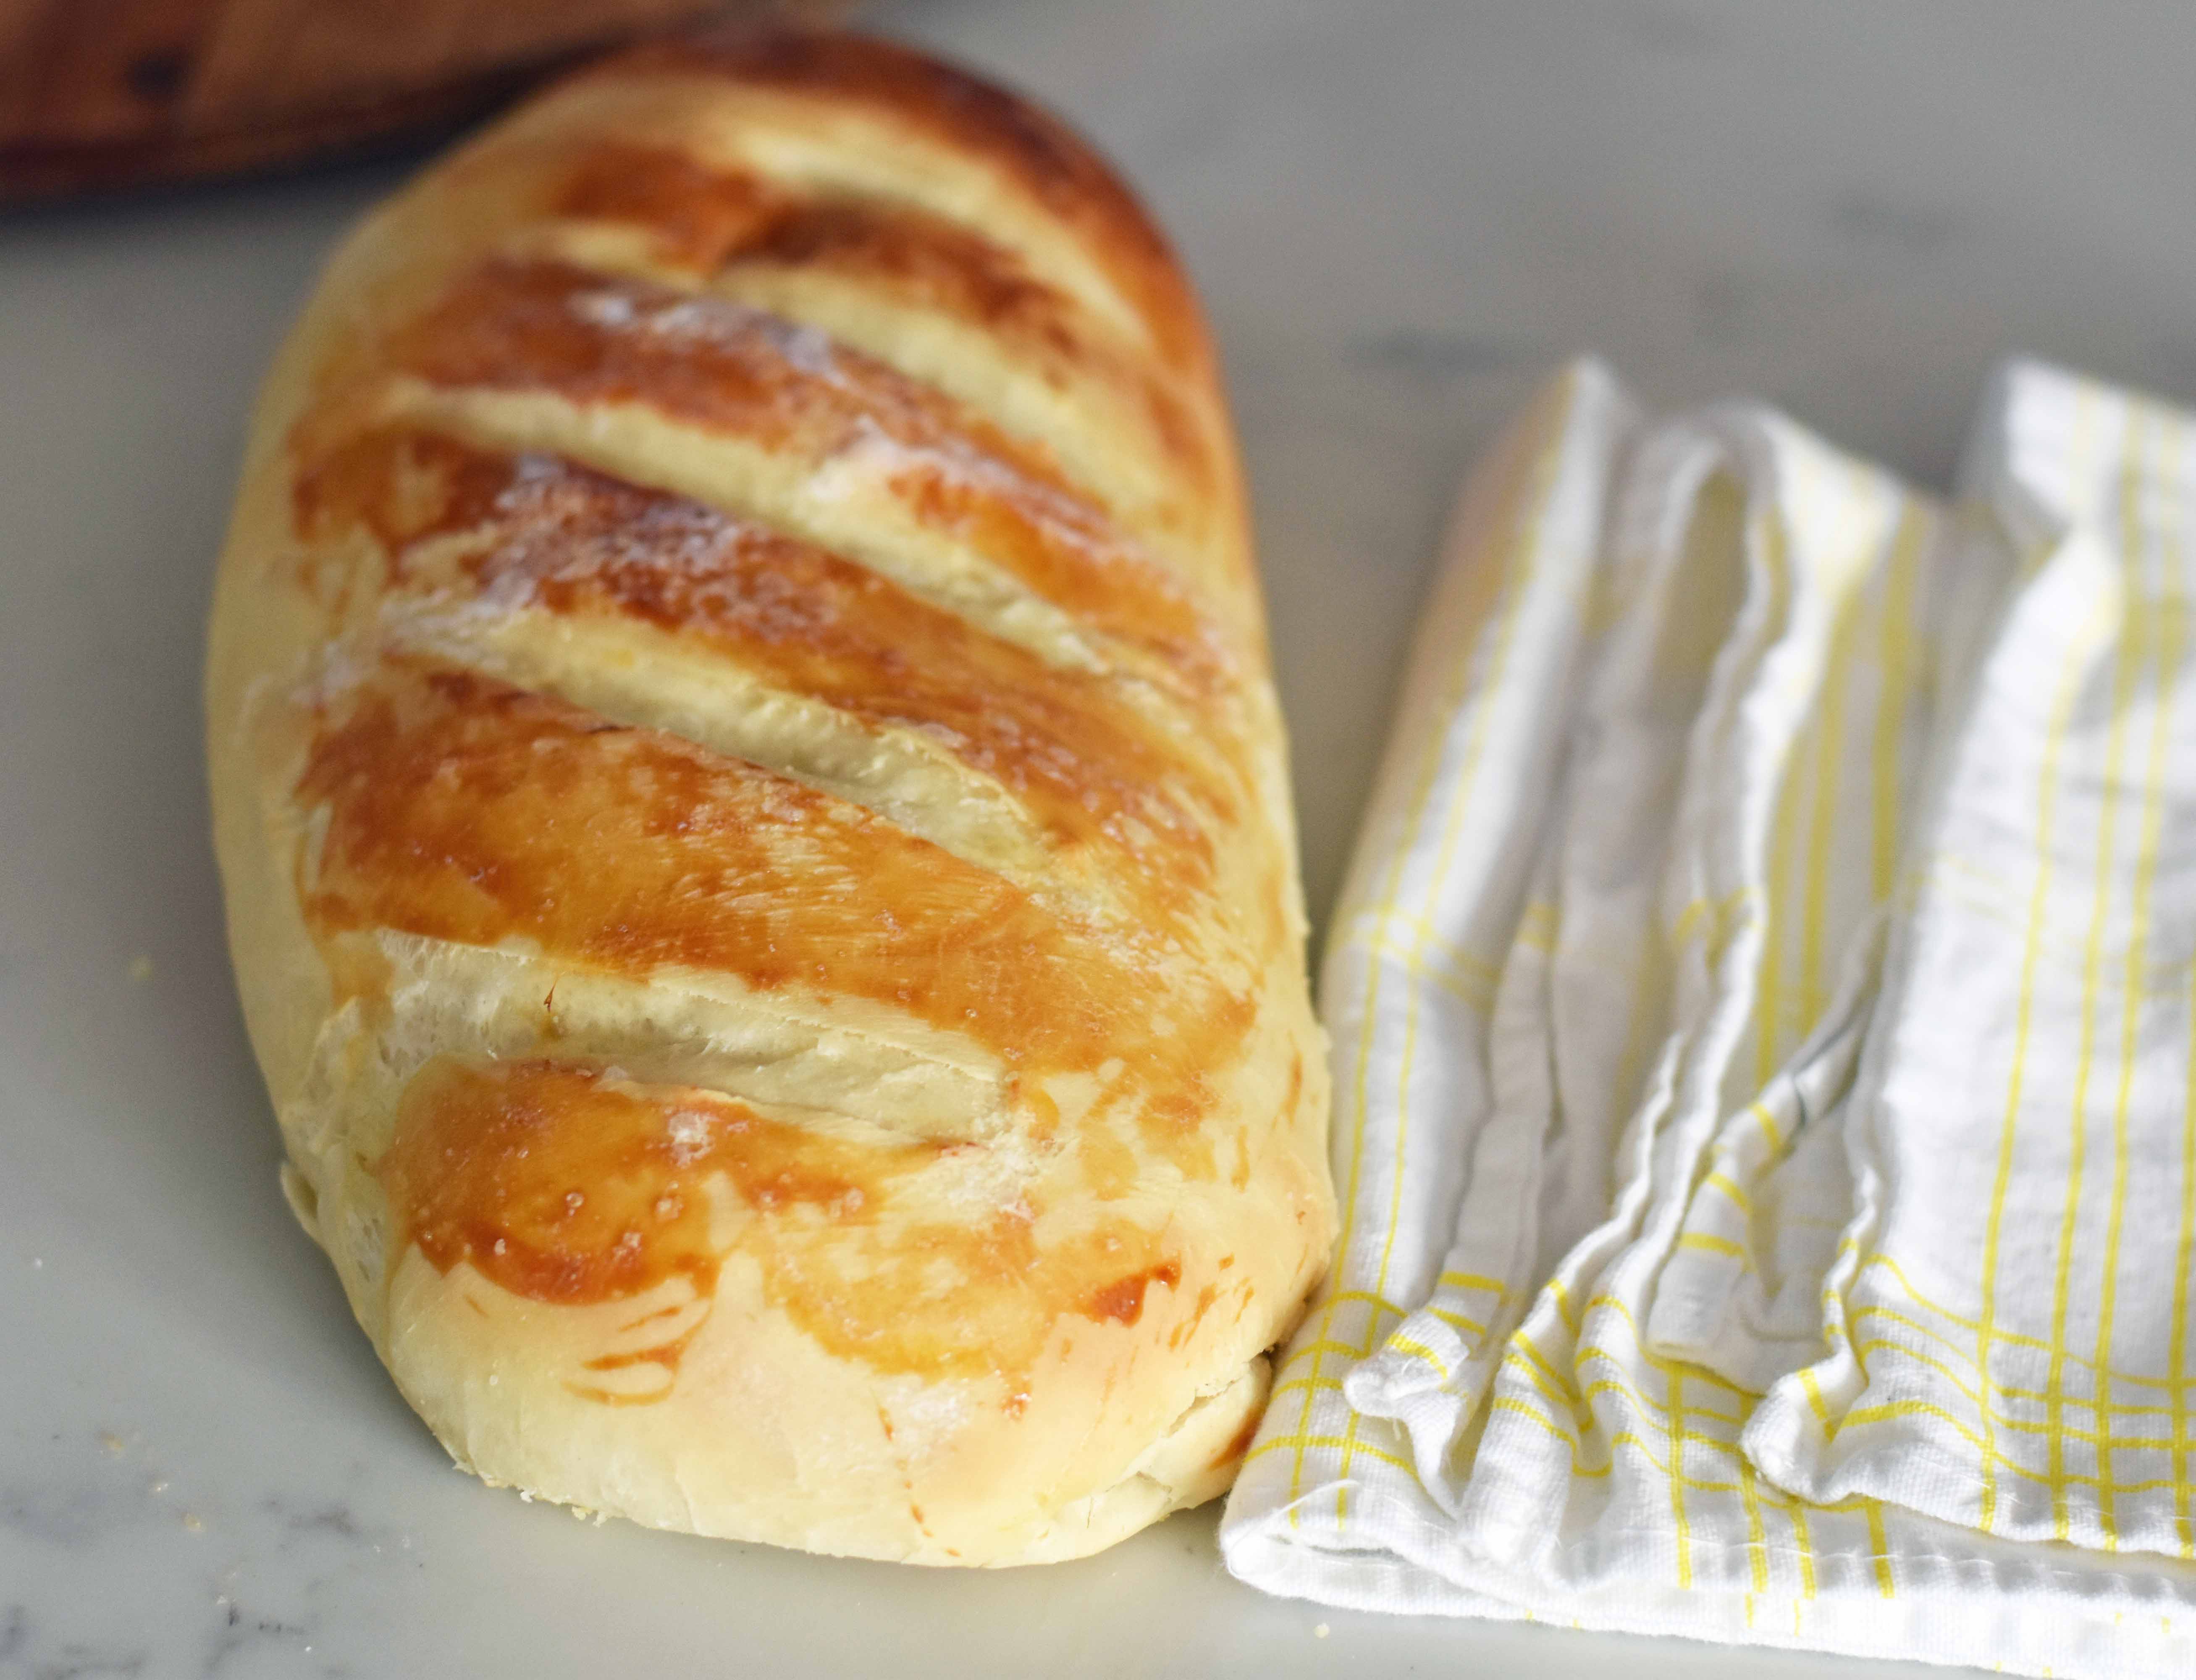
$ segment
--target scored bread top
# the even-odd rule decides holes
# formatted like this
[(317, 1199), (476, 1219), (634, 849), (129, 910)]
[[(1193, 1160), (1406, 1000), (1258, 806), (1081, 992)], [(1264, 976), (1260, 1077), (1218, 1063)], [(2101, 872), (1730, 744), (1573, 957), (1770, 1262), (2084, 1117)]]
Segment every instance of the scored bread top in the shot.
[(431, 171), (353, 235), (287, 345), (263, 400), (217, 600), (207, 696), (217, 832), (246, 1010), (289, 1146), (292, 1194), (402, 1388), (461, 1462), (494, 1480), (663, 1526), (919, 1562), (1013, 1562), (1085, 1551), (1224, 1485), (1264, 1390), (1263, 1353), (1290, 1326), (1331, 1240), (1323, 1051), (1309, 1012), (1285, 770), (1232, 441), (1203, 324), (1166, 245), (1112, 175), (1057, 124), (1007, 95), (894, 47), (840, 35), (741, 33), (652, 44), (564, 83)]

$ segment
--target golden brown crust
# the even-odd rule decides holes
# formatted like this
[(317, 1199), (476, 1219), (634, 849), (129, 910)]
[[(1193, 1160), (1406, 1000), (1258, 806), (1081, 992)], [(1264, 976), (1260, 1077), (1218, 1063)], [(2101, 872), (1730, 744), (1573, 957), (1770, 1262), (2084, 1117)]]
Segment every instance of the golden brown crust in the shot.
[(429, 587), (439, 580), (413, 575), (412, 559), (442, 537), (465, 538), (458, 563), (470, 591), (563, 617), (619, 616), (643, 621), (715, 654), (729, 655), (782, 690), (815, 699), (878, 730), (907, 727), (951, 742), (961, 762), (1002, 782), (1030, 811), (1051, 847), (1104, 846), (1124, 855), (1118, 875), (1153, 926), (1176, 919), (1182, 893), (1210, 887), (1213, 847), (1207, 825), (1239, 820), (1240, 804), (1227, 776), (1180, 753), (1106, 683), (1086, 672), (1056, 669), (1023, 648), (972, 632), (964, 621), (828, 551), (730, 517), (688, 499), (652, 492), (558, 461), (499, 455), (430, 433), (383, 428), (357, 436), (328, 455), (301, 465), (294, 486), (299, 526), (321, 542), (363, 527), (388, 560), (387, 588)]
[(919, 522), (978, 548), (1048, 600), (1107, 632), (1149, 645), (1176, 669), (1209, 678), (1223, 658), (1183, 586), (1119, 533), (1104, 511), (1064, 482), (1054, 465), (935, 392), (777, 316), (639, 280), (611, 278), (560, 263), (494, 261), (472, 271), (385, 346), (386, 367), (442, 390), (549, 393), (575, 406), (638, 405), (701, 430), (725, 434), (810, 464), (868, 447), (885, 455), (890, 491)]
[[(1086, 1551), (1223, 1486), (1263, 1391), (1263, 1358), (1319, 1274), (1332, 1229), (1320, 1044), (1309, 1013), (1280, 746), (1223, 417), (1189, 294), (1135, 204), (1072, 137), (1016, 101), (882, 44), (798, 35), (655, 47), (551, 92), (381, 211), (338, 257), (268, 387), (217, 595), (207, 693), (218, 838), (246, 1008), (289, 1144), (292, 1192), (400, 1383), (463, 1464), (540, 1493), (667, 1527), (921, 1562), (1025, 1562)], [(899, 141), (929, 147), (916, 176), (893, 173)]]
[[(1054, 400), (1078, 390), (1111, 407), (1104, 424), (1145, 459), (1145, 473), (1178, 479), (1177, 491), (1209, 500), (1228, 494), (1223, 430), (1184, 386), (1211, 385), (1203, 359), (1189, 377), (1158, 362), (1144, 346), (1125, 346), (1072, 297), (1035, 272), (1023, 257), (973, 228), (916, 206), (866, 197), (824, 196), (735, 167), (706, 167), (673, 147), (609, 139), (575, 146), (550, 201), (560, 218), (639, 233), (644, 265), (702, 279), (723, 293), (770, 307), (789, 292), (812, 312), (835, 297), (853, 302), (864, 316), (842, 324), (875, 328), (896, 311), (922, 316), (987, 340), (995, 356), (1021, 364)], [(1164, 526), (1186, 510), (1143, 505), (1160, 488), (1087, 460), (1107, 481), (1092, 488), (1122, 512)], [(1073, 435), (1049, 429), (1049, 442), (1069, 445)]]
[(844, 107), (863, 106), (999, 167), (1074, 232), (1136, 303), (1162, 359), (1199, 377), (1209, 376), (1212, 355), (1199, 312), (1166, 240), (1103, 160), (1060, 121), (1010, 92), (887, 42), (847, 33), (764, 30), (738, 26), (644, 46), (608, 64), (601, 73), (615, 75), (698, 70), (743, 84), (795, 93)]

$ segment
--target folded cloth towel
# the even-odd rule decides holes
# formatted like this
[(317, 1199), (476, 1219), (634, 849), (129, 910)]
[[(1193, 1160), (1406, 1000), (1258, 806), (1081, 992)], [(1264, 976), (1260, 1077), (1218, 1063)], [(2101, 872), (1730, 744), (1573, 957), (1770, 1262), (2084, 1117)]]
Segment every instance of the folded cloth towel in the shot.
[(2196, 1199), (2196, 644), (2187, 621), (2196, 534), (2196, 419), (2040, 365), (2015, 363), (1993, 385), (1950, 511), (1751, 404), (1654, 424), (1591, 361), (1555, 380), (1465, 488), (1325, 961), (1345, 1227), (1335, 1277), (1289, 1349), (1220, 1533), (1228, 1567), (1267, 1590), (1357, 1608), (1503, 1616), (2081, 1676), (2196, 1671), (2189, 1336)]

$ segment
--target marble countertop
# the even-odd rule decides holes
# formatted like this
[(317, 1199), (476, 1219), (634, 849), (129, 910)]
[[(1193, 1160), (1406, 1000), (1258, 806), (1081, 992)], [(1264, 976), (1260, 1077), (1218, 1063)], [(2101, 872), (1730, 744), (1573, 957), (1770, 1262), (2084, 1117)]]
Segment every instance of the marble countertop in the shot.
[[(201, 622), (251, 390), (329, 240), (401, 172), (388, 166), (0, 222), (0, 1680), (90, 1677), (764, 1675), (1386, 1675), (1480, 1668), (1540, 1677), (1858, 1675), (1864, 1665), (1497, 1625), (1363, 1618), (1263, 1598), (1222, 1575), (1207, 1512), (1177, 1519), (1094, 1561), (1035, 1572), (945, 1576), (582, 1523), (459, 1475), (396, 1395), (275, 1190), (276, 1140), (229, 991), (208, 843), (197, 721)], [(1926, 481), (1941, 482), (1989, 366), (2019, 348), (2196, 398), (2196, 105), (2185, 95), (2196, 17), (2170, 7), (1855, 0), (1835, 8), (1679, 0), (1526, 4), (1289, 0), (915, 0), (871, 9), (874, 25), (956, 52), (1062, 107), (1117, 156), (1176, 235), (1217, 322), (1254, 483), (1315, 905), (1333, 895), (1444, 504), (1462, 466), (1546, 368), (1597, 348), (1659, 405), (1751, 390)]]

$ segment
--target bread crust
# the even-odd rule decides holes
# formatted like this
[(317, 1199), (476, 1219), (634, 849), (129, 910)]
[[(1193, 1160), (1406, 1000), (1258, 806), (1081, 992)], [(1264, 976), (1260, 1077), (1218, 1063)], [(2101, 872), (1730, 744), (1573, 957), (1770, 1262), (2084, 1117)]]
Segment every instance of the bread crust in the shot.
[(1266, 1394), (1267, 1360), (1324, 1269), (1333, 1230), (1323, 1043), (1309, 1008), (1286, 772), (1234, 451), (1205, 329), (1166, 245), (1114, 176), (1059, 124), (1008, 95), (881, 42), (783, 32), (657, 43), (562, 84), (441, 163), (367, 220), (336, 255), (263, 390), (215, 596), (206, 695), (216, 828), (240, 990), (286, 1145), (286, 1188), (402, 1391), (460, 1464), (493, 1482), (659, 1527), (925, 1563), (1009, 1564), (1082, 1556), (1227, 1486)]

